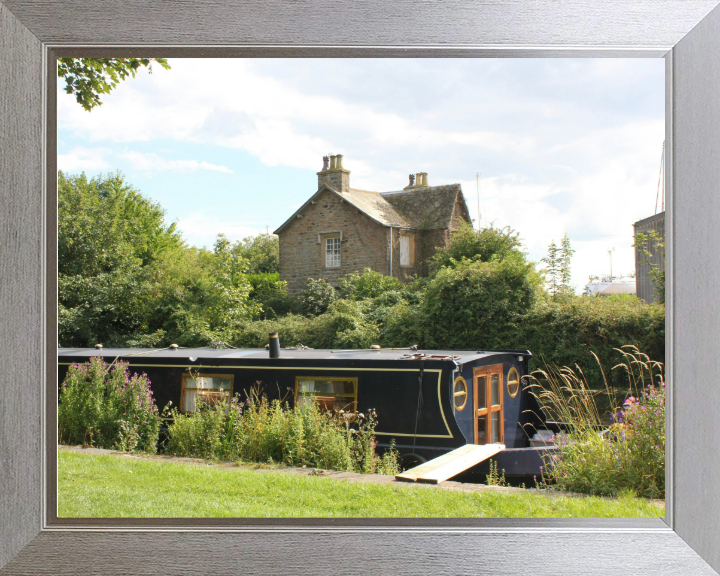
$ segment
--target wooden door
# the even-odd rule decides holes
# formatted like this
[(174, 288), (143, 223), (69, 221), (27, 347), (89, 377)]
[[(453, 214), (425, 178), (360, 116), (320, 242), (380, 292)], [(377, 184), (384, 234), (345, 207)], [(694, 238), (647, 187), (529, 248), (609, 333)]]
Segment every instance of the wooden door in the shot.
[(474, 369), (474, 422), (475, 444), (504, 443), (503, 392), (503, 369), (502, 364), (485, 366)]

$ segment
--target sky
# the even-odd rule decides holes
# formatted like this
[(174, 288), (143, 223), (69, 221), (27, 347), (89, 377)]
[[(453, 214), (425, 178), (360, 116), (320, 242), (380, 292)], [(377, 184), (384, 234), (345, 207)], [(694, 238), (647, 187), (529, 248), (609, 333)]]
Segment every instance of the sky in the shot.
[(383, 192), (403, 189), (410, 173), (427, 172), (430, 185), (460, 183), (472, 217), (483, 226), (509, 227), (518, 232), (530, 259), (539, 263), (553, 240), (558, 244), (566, 233), (573, 249), (572, 282), (580, 293), (591, 275), (609, 275), (611, 249), (613, 275), (633, 273), (632, 223), (655, 214), (664, 134), (664, 59), (501, 59), (170, 59), (171, 71), (156, 65), (151, 74), (143, 70), (102, 98), (103, 105), (87, 112), (58, 84), (58, 167), (66, 173), (94, 176), (120, 169), (127, 181), (165, 209), (167, 222), (176, 222), (188, 244), (211, 247), (221, 231), (233, 240), (276, 229), (317, 190), (317, 176), (324, 154), (343, 154), (353, 188)]

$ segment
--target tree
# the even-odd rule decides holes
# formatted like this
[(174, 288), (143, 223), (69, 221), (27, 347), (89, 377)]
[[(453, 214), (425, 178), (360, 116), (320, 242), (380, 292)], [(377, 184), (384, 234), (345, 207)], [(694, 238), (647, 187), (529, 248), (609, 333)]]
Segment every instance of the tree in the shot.
[(544, 271), (548, 291), (554, 298), (560, 295), (565, 295), (572, 294), (573, 290), (570, 283), (571, 279), (571, 258), (575, 251), (571, 248), (570, 241), (566, 232), (561, 241), (561, 245), (558, 247), (553, 239), (548, 249), (547, 256), (540, 260), (547, 265)]
[(256, 236), (244, 238), (242, 242), (242, 254), (248, 261), (248, 274), (271, 273), (275, 273), (279, 272), (279, 238), (273, 234), (266, 233), (262, 233)]
[(561, 291), (565, 294), (570, 294), (574, 292), (571, 285), (571, 258), (575, 251), (571, 248), (570, 241), (566, 233), (561, 241), (560, 256), (560, 275)]
[(69, 94), (74, 94), (78, 103), (87, 111), (102, 104), (100, 94), (109, 94), (118, 84), (129, 76), (135, 77), (137, 70), (141, 67), (147, 67), (152, 74), (152, 62), (160, 64), (164, 69), (171, 69), (165, 58), (108, 58), (104, 59), (88, 58), (58, 58), (58, 76), (66, 81), (65, 91)]
[(541, 259), (541, 262), (546, 264), (544, 271), (548, 292), (554, 297), (560, 292), (560, 268), (561, 264), (560, 259), (560, 248), (558, 247), (553, 239), (548, 249), (547, 256)]
[(127, 182), (119, 172), (88, 179), (84, 174), (73, 176), (58, 172), (58, 260), (59, 340), (64, 346), (84, 346), (98, 343), (121, 344), (132, 334), (147, 334), (146, 306), (153, 293), (151, 265), (166, 251), (183, 247), (182, 239), (173, 224), (165, 225), (163, 208), (144, 197)]
[(477, 231), (469, 223), (463, 222), (452, 234), (450, 246), (438, 249), (429, 262), (429, 268), (432, 276), (444, 266), (450, 266), (465, 259), (487, 262), (493, 259), (501, 260), (513, 254), (525, 257), (521, 249), (522, 243), (518, 233), (509, 227), (496, 228), (492, 225)]

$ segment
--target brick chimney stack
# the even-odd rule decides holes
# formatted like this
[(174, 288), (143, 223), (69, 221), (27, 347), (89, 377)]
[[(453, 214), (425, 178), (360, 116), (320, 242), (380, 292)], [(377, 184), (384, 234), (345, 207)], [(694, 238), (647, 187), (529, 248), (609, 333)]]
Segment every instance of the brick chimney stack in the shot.
[[(342, 164), (343, 156), (340, 154), (322, 158), (324, 162), (322, 171), (318, 172), (318, 188), (326, 185), (341, 193), (347, 192), (349, 188), (349, 177), (350, 171), (343, 168)], [(329, 167), (327, 161), (329, 159)]]
[(428, 181), (428, 177), (427, 173), (421, 172), (409, 175), (409, 185), (404, 188), (404, 190), (413, 189), (421, 187), (425, 187), (429, 186)]

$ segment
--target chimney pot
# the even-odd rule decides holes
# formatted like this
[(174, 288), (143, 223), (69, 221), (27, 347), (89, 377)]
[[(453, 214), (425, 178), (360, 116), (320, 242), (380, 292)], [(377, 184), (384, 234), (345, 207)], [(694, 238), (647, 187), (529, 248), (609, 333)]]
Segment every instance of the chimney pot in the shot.
[(280, 358), (280, 347), (278, 333), (276, 332), (270, 332), (269, 335), (269, 358)]

